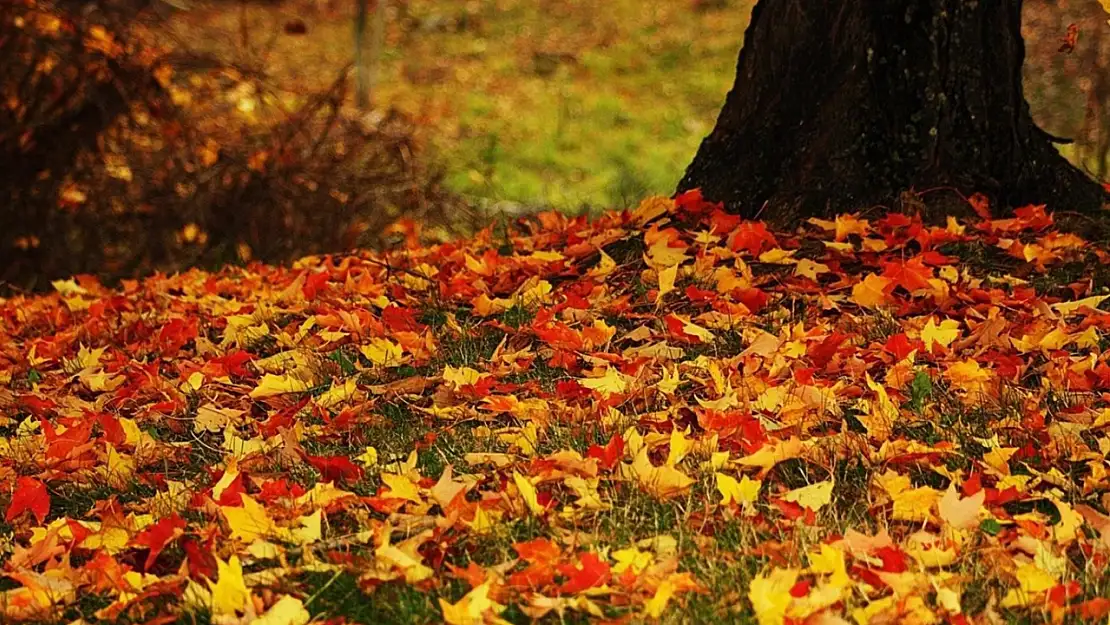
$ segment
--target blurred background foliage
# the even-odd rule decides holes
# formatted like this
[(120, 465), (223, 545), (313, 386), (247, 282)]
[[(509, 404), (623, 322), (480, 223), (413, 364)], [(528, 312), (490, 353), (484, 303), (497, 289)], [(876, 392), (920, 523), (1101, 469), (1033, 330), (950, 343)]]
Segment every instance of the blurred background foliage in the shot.
[[(353, 107), (351, 71), (356, 0), (10, 0), (0, 5), (0, 160), (0, 279), (10, 288), (48, 288), (50, 278), (89, 272), (109, 279), (232, 262), (285, 262), (307, 254), (383, 245), (399, 239), (441, 238), (477, 227), (495, 216), (551, 207), (573, 212), (631, 205), (647, 194), (669, 194), (713, 121), (729, 87), (753, 0), (382, 0), (384, 31), (371, 109)], [(1036, 118), (1053, 135), (1071, 140), (1060, 148), (1073, 161), (1105, 180), (1110, 162), (1110, 26), (1098, 0), (1026, 0), (1027, 93)]]

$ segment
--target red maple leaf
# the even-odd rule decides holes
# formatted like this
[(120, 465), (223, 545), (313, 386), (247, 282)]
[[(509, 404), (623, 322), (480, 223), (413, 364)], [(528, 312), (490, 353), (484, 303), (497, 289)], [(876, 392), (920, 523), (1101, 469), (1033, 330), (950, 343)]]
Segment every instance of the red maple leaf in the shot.
[(564, 564), (559, 566), (558, 571), (568, 579), (559, 588), (560, 592), (570, 594), (577, 593), (607, 583), (611, 578), (611, 572), (609, 564), (601, 559), (594, 552), (585, 552), (580, 555), (578, 564)]
[(342, 456), (330, 457), (305, 455), (306, 460), (321, 473), (323, 481), (340, 482), (357, 482), (363, 476), (363, 470), (352, 462), (349, 458)]
[(381, 315), (382, 322), (391, 330), (395, 332), (400, 331), (413, 331), (418, 332), (423, 330), (426, 326), (416, 320), (416, 314), (414, 310), (396, 305), (391, 305), (382, 310)]
[(310, 272), (306, 273), (304, 284), (302, 288), (302, 292), (306, 300), (310, 301), (314, 301), (320, 293), (324, 292), (331, 277), (330, 273), (326, 271)]
[(217, 561), (211, 552), (210, 545), (203, 544), (193, 537), (187, 535), (182, 541), (181, 545), (185, 552), (190, 577), (197, 580), (204, 578), (215, 579), (217, 572)]
[(840, 346), (851, 337), (847, 334), (837, 331), (835, 331), (818, 344), (811, 344), (807, 351), (807, 355), (812, 363), (819, 369), (824, 369), (836, 354)]
[(512, 544), (513, 549), (517, 552), (520, 558), (531, 563), (552, 563), (559, 559), (561, 552), (560, 547), (547, 538), (540, 537), (532, 540)]
[(18, 478), (15, 491), (12, 498), (11, 503), (5, 515), (5, 520), (10, 522), (26, 511), (30, 511), (41, 525), (50, 511), (50, 498), (45, 484), (35, 478), (23, 476)]
[(990, 203), (989, 198), (981, 193), (975, 193), (968, 198), (968, 201), (972, 208), (979, 217), (985, 221), (990, 221), (992, 218), (990, 211)]
[(165, 546), (180, 536), (186, 525), (185, 521), (176, 514), (164, 517), (135, 536), (131, 541), (133, 546), (147, 548), (149, 552), (144, 564), (144, 570), (149, 570)]
[(735, 251), (746, 251), (755, 256), (766, 250), (777, 247), (777, 241), (763, 222), (745, 221), (735, 228), (729, 240), (729, 248)]
[(596, 445), (591, 445), (587, 453), (587, 457), (598, 459), (601, 468), (611, 470), (620, 460), (623, 454), (625, 442), (621, 435), (618, 433), (612, 435), (607, 445), (603, 447)]
[(195, 316), (188, 319), (174, 318), (160, 329), (157, 341), (160, 346), (162, 356), (174, 356), (183, 346), (197, 337), (198, 331), (198, 324)]
[[(118, 419), (113, 415), (106, 413), (95, 413), (95, 419), (104, 432), (104, 439), (116, 446), (121, 445), (126, 442), (126, 434)], [(92, 416), (92, 413), (86, 413), (86, 417)]]
[(929, 288), (929, 281), (933, 276), (933, 270), (922, 262), (921, 258), (915, 257), (908, 260), (885, 261), (881, 263), (883, 268), (883, 277), (890, 279), (897, 285), (901, 286), (912, 293), (917, 290)]

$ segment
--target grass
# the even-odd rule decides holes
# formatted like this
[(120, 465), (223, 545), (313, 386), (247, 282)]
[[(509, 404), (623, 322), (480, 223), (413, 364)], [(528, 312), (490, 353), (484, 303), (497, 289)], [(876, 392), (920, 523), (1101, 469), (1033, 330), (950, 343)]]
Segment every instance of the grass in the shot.
[[(731, 0), (707, 10), (694, 10), (693, 3), (668, 0), (505, 0), (478, 3), (459, 0), (415, 0), (391, 11), (376, 105), (403, 109), (429, 128), (427, 139), (446, 167), (449, 187), (494, 204), (501, 201), (576, 210), (584, 207), (627, 206), (648, 194), (669, 194), (714, 121), (732, 81), (739, 46), (752, 4), (751, 0)], [(309, 13), (300, 2), (283, 5), (249, 4), (243, 13), (249, 27), (248, 54), (239, 49), (240, 9), (218, 4), (177, 15), (171, 24), (174, 34), (206, 50), (246, 58), (268, 67), (285, 85), (324, 86), (352, 57), (351, 23), (346, 14)], [(299, 38), (280, 34), (284, 22), (304, 18), (309, 31)]]

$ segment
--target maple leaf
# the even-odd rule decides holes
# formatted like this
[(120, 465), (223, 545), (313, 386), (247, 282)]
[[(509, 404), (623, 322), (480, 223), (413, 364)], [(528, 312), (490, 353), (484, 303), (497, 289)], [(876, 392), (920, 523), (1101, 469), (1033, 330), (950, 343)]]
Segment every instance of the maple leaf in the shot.
[(925, 349), (931, 352), (936, 344), (946, 348), (960, 335), (960, 322), (950, 319), (943, 319), (939, 325), (935, 323), (934, 319), (931, 316), (923, 329), (922, 329), (920, 337), (925, 346)]
[(901, 286), (911, 293), (921, 289), (926, 289), (930, 287), (929, 281), (933, 276), (933, 270), (924, 264), (920, 256), (907, 260), (883, 261), (881, 264), (883, 268), (882, 276), (890, 280), (897, 286)]
[(525, 477), (514, 471), (512, 475), (513, 481), (516, 486), (529, 511), (536, 516), (542, 516), (545, 510), (538, 500), (537, 492), (534, 485)]
[(758, 480), (752, 480), (744, 475), (739, 481), (729, 475), (719, 472), (715, 474), (717, 488), (722, 497), (720, 504), (727, 505), (733, 503), (741, 505), (746, 509), (750, 508), (758, 499), (759, 493), (763, 483)]
[(666, 498), (679, 495), (686, 491), (694, 482), (692, 478), (672, 466), (655, 467), (650, 461), (647, 448), (642, 448), (636, 455), (631, 465), (621, 465), (621, 474), (627, 479), (635, 479), (647, 491), (661, 498)]
[(131, 541), (132, 546), (144, 547), (149, 550), (143, 568), (149, 571), (166, 545), (175, 540), (183, 534), (186, 523), (177, 513), (159, 520), (136, 535)]
[(237, 507), (231, 506), (221, 506), (220, 511), (224, 516), (232, 533), (232, 538), (238, 538), (246, 543), (250, 543), (257, 539), (264, 539), (274, 534), (278, 527), (265, 508), (251, 497), (244, 494), (240, 496), (242, 506)]
[(658, 276), (659, 284), (659, 288), (657, 293), (655, 302), (657, 307), (661, 305), (666, 294), (674, 291), (679, 265), (674, 265), (660, 271)]
[(830, 503), (835, 482), (831, 479), (789, 491), (782, 496), (782, 499), (792, 502), (816, 512)]
[(990, 201), (986, 196), (980, 193), (973, 193), (968, 199), (969, 204), (971, 205), (975, 213), (984, 221), (990, 221), (992, 218), (990, 211)]
[(216, 582), (208, 581), (211, 594), (211, 609), (214, 614), (232, 616), (245, 610), (250, 596), (243, 575), (242, 567), (238, 557), (233, 554), (227, 562), (217, 559), (217, 578)]
[(623, 393), (627, 390), (628, 384), (628, 377), (620, 373), (614, 366), (608, 366), (601, 377), (593, 378), (579, 378), (577, 382), (586, 388), (609, 394), (618, 394)]
[(361, 354), (375, 366), (395, 367), (404, 363), (402, 346), (386, 338), (373, 338), (368, 345), (362, 345), (359, 349)]
[(598, 459), (600, 467), (606, 469), (611, 469), (616, 466), (623, 456), (625, 445), (624, 439), (618, 432), (611, 436), (609, 441), (604, 448), (595, 444), (590, 446), (587, 453), (587, 457)]
[(889, 292), (895, 283), (891, 279), (873, 274), (868, 274), (863, 280), (852, 287), (852, 301), (860, 306), (867, 308), (876, 308), (890, 302)]
[(306, 454), (305, 459), (320, 473), (323, 480), (333, 482), (356, 482), (362, 478), (363, 471), (348, 458), (344, 456), (327, 457), (321, 456), (314, 456)]
[(372, 467), (378, 464), (379, 456), (377, 449), (371, 446), (365, 448), (362, 454), (354, 459), (359, 462), (366, 468)]
[(303, 392), (309, 389), (310, 385), (298, 377), (292, 374), (286, 375), (265, 374), (256, 388), (251, 391), (249, 396), (254, 399), (269, 397), (282, 394)]
[(402, 499), (416, 503), (423, 503), (418, 487), (407, 476), (388, 473), (381, 473), (380, 478), (387, 488), (379, 495), (386, 498)]
[(288, 595), (284, 595), (264, 613), (251, 621), (249, 625), (306, 625), (312, 617), (300, 599)]
[(573, 564), (569, 563), (558, 566), (558, 571), (568, 579), (559, 588), (560, 592), (571, 594), (585, 591), (608, 583), (611, 577), (611, 570), (610, 565), (593, 552), (582, 552), (578, 558), (578, 562)]
[(26, 511), (30, 511), (39, 524), (43, 523), (50, 510), (50, 497), (45, 484), (34, 478), (22, 476), (16, 480), (15, 489), (9, 506), (5, 514), (5, 521), (11, 522)]
[(972, 359), (968, 359), (948, 365), (943, 374), (945, 378), (958, 388), (968, 393), (982, 393), (986, 391), (986, 386), (993, 378), (992, 372), (982, 368), (978, 362)]
[(948, 525), (956, 529), (971, 529), (978, 526), (980, 514), (982, 510), (987, 491), (981, 490), (969, 497), (961, 498), (956, 491), (954, 484), (950, 484), (943, 497), (937, 502), (939, 517)]
[(835, 222), (835, 240), (839, 242), (845, 240), (851, 235), (857, 235), (862, 238), (867, 236), (871, 230), (869, 221), (865, 219), (859, 219), (857, 215), (841, 215), (836, 217)]
[(485, 625), (489, 623), (506, 623), (500, 619), (487, 620), (487, 616), (499, 614), (506, 608), (495, 602), (489, 597), (491, 590), (491, 582), (487, 581), (472, 589), (457, 602), (452, 604), (440, 597), (439, 602), (444, 620), (448, 625)]
[(776, 568), (766, 575), (760, 574), (753, 579), (749, 587), (748, 596), (756, 615), (759, 625), (783, 625), (785, 622), (787, 610), (793, 599), (791, 589), (795, 586), (800, 570)]

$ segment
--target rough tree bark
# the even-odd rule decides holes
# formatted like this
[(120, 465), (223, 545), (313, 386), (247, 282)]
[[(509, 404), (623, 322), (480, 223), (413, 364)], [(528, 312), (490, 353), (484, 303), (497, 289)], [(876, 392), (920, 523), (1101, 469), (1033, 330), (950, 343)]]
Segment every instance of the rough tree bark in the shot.
[(679, 186), (680, 191), (700, 187), (708, 200), (723, 201), (733, 211), (786, 219), (879, 207), (900, 209), (908, 197), (947, 198), (948, 210), (961, 193), (982, 192), (1007, 207), (1043, 202), (1058, 210), (1097, 211), (1107, 198), (1102, 187), (1057, 154), (1050, 136), (1034, 124), (1022, 90), (1021, 0), (758, 0), (739, 57), (735, 82), (712, 133), (705, 139)]

